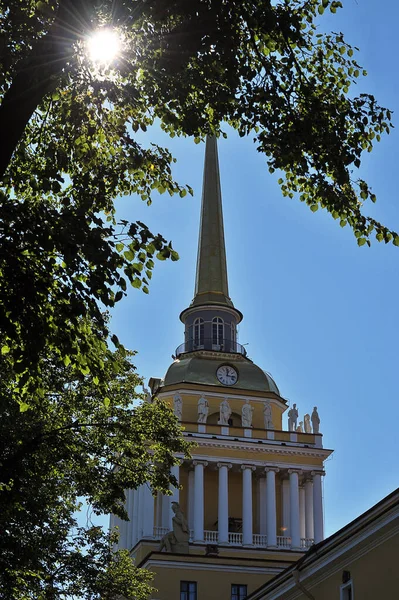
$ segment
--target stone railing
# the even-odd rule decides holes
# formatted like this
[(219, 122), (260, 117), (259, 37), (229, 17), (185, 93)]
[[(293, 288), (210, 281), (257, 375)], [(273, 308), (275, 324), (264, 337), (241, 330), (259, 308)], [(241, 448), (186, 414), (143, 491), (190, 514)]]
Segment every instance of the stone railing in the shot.
[[(218, 545), (218, 531), (214, 530), (204, 530), (204, 541), (199, 543)], [(233, 546), (243, 546), (242, 532), (228, 532), (228, 543)], [(257, 548), (267, 548), (268, 546), (266, 534), (261, 534), (255, 533), (253, 536), (253, 546)], [(291, 550), (291, 538), (284, 536), (277, 536), (277, 547), (280, 549)], [(170, 529), (163, 527), (154, 527), (154, 540), (160, 540)], [(312, 538), (301, 538), (301, 549), (306, 550), (315, 542)], [(190, 530), (190, 542), (193, 543), (193, 530)]]

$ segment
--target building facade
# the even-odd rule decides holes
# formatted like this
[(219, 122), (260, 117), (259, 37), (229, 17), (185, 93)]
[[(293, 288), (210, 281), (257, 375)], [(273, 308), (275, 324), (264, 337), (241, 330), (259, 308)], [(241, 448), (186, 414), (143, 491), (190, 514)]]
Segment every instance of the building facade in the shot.
[[(155, 572), (156, 600), (178, 599), (186, 600), (230, 598), (240, 600), (300, 558), (310, 546), (323, 540), (323, 509), (322, 482), (324, 462), (332, 452), (323, 447), (316, 407), (301, 420), (295, 405), (289, 408), (272, 377), (249, 358), (245, 349), (237, 340), (237, 326), (244, 317), (229, 298), (217, 145), (216, 138), (208, 138), (206, 143), (199, 242), (194, 299), (180, 315), (184, 328), (184, 341), (176, 350), (174, 360), (163, 379), (150, 379), (151, 398), (160, 397), (170, 404), (181, 423), (186, 437), (195, 443), (190, 460), (182, 460), (174, 472), (181, 486), (170, 495), (153, 497), (148, 486), (126, 491), (126, 507), (131, 521), (123, 522), (111, 516), (111, 525), (120, 528), (120, 547), (129, 548), (137, 563)], [(283, 413), (288, 410), (288, 430), (283, 428)]]
[(372, 600), (379, 598), (386, 600), (396, 600), (399, 596), (399, 575), (397, 567), (397, 560), (399, 549), (399, 488), (353, 521), (325, 540), (314, 546), (297, 562), (265, 584), (249, 596), (248, 600)]

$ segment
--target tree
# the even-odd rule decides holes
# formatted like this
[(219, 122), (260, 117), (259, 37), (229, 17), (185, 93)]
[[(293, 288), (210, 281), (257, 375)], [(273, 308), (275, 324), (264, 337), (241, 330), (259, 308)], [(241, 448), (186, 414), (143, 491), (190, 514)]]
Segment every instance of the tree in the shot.
[(182, 439), (177, 419), (163, 402), (132, 404), (137, 397), (135, 390), (140, 381), (128, 356), (119, 350), (115, 352), (108, 351), (103, 358), (108, 381), (108, 396), (104, 398), (99, 392), (91, 374), (77, 376), (55, 356), (44, 359), (46, 394), (41, 398), (32, 398), (32, 408), (21, 411), (9, 392), (9, 387), (14, 384), (13, 364), (8, 356), (2, 361), (0, 383), (0, 446), (1, 468), (0, 503), (0, 598), (115, 598), (115, 593), (134, 599), (148, 596), (150, 575), (134, 568), (127, 553), (121, 552), (114, 556), (109, 537), (89, 522), (86, 527), (77, 527), (75, 512), (85, 497), (96, 514), (114, 513), (126, 519), (124, 490), (134, 488), (146, 482), (154, 489), (165, 490), (177, 481), (170, 475), (170, 468), (176, 462), (175, 454), (187, 455), (188, 444)]
[[(3, 181), (0, 268), (2, 275), (0, 293), (1, 314), (0, 327), (8, 339), (2, 351), (12, 353), (21, 383), (18, 393), (32, 385), (37, 390), (36, 354), (44, 345), (69, 358), (78, 369), (102, 369), (95, 359), (97, 352), (79, 330), (83, 348), (77, 348), (74, 337), (81, 316), (94, 315), (101, 321), (100, 301), (109, 308), (124, 295), (127, 281), (146, 292), (154, 257), (177, 259), (177, 255), (160, 235), (153, 236), (142, 223), (125, 224), (123, 232), (115, 221), (113, 201), (116, 196), (135, 193), (150, 203), (152, 191), (186, 194), (187, 189), (172, 181), (170, 152), (153, 145), (146, 150), (136, 142), (135, 131), (149, 127), (156, 118), (170, 135), (191, 135), (198, 140), (207, 133), (219, 133), (223, 119), (244, 135), (254, 133), (258, 150), (265, 154), (270, 171), (281, 170), (283, 175), (279, 180), (284, 195), (296, 196), (314, 211), (320, 206), (353, 230), (359, 245), (369, 244), (373, 231), (378, 239), (399, 245), (399, 235), (361, 212), (363, 201), (376, 199), (366, 182), (355, 175), (363, 154), (390, 129), (390, 111), (380, 107), (372, 95), (349, 96), (350, 85), (364, 73), (342, 34), (318, 34), (315, 22), (327, 8), (334, 13), (342, 4), (335, 0), (239, 0), (151, 0), (43, 0), (35, 2), (1, 0), (1, 39), (0, 172)], [(88, 62), (85, 41), (92, 30), (108, 24), (122, 35), (123, 48), (115, 64), (96, 69)]]

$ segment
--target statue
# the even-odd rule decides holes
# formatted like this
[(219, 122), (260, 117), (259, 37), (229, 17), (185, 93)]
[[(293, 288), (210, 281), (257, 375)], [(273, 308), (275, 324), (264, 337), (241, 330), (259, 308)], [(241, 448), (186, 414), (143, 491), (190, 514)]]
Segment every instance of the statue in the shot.
[(254, 408), (249, 404), (249, 400), (246, 400), (246, 402), (242, 407), (242, 427), (252, 427), (252, 420)]
[(146, 389), (144, 382), (142, 385), (142, 387), (143, 393), (146, 394), (145, 402), (151, 403), (152, 397), (150, 392), (147, 387)]
[(232, 412), (229, 404), (227, 398), (226, 398), (221, 402), (220, 407), (220, 417), (218, 423), (219, 425), (223, 425), (228, 426), (231, 415)]
[(289, 410), (288, 415), (288, 430), (291, 431), (295, 431), (297, 426), (298, 412), (297, 407), (296, 409), (296, 404), (293, 404), (293, 407)]
[(174, 413), (180, 422), (182, 419), (182, 414), (183, 404), (182, 399), (179, 393), (174, 394)]
[(309, 414), (305, 414), (304, 417), (304, 427), (305, 433), (312, 433), (311, 425), (310, 420), (310, 416)]
[(190, 535), (187, 521), (180, 507), (179, 503), (175, 502), (172, 502), (172, 508), (174, 515), (172, 522), (173, 531), (169, 532), (162, 538), (159, 549), (160, 553), (165, 548), (166, 552), (171, 552), (181, 554), (189, 554), (189, 539)]
[(296, 428), (296, 432), (299, 433), (303, 433), (303, 421), (300, 421), (298, 426)]
[(265, 429), (274, 429), (274, 425), (272, 419), (272, 411), (271, 407), (270, 402), (269, 400), (266, 400), (264, 404), (263, 414), (264, 416), (264, 425)]
[(313, 432), (314, 434), (318, 434), (319, 433), (320, 419), (318, 414), (317, 407), (315, 406), (312, 413), (311, 418), (313, 428)]
[(198, 417), (197, 422), (205, 424), (207, 420), (207, 418), (209, 411), (209, 406), (208, 401), (203, 395), (199, 398), (198, 403)]

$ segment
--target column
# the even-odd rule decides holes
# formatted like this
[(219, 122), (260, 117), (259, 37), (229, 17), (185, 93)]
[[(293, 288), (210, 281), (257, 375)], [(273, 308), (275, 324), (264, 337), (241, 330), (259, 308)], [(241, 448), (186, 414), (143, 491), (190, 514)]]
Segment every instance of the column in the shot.
[(282, 535), (285, 537), (290, 537), (290, 488), (289, 479), (286, 478), (282, 480)]
[(142, 497), (143, 501), (143, 537), (152, 539), (154, 530), (154, 499), (150, 485), (147, 483), (143, 485)]
[(232, 464), (228, 463), (217, 463), (219, 476), (218, 474), (218, 540), (219, 544), (223, 544), (228, 543), (228, 528), (229, 524), (228, 521), (229, 515), (228, 492), (228, 469), (232, 467)]
[[(172, 502), (179, 502), (179, 489), (171, 486), (172, 495), (167, 497), (168, 498), (167, 521), (167, 526), (169, 530), (173, 530), (173, 526), (172, 519), (173, 519)], [(179, 484), (179, 473), (180, 465), (174, 465), (171, 469), (171, 474), (174, 475)]]
[(266, 506), (267, 532), (268, 540), (268, 547), (277, 547), (277, 535), (276, 530), (277, 526), (276, 511), (276, 493), (275, 476), (279, 469), (275, 468), (265, 468), (267, 481), (266, 486), (267, 499)]
[(132, 547), (135, 545), (138, 539), (138, 490), (136, 489), (132, 491), (133, 502), (132, 521), (132, 535), (131, 539)]
[(187, 514), (188, 521), (190, 532), (194, 527), (194, 471), (191, 467), (188, 472), (188, 483), (187, 498), (188, 496), (187, 505), (188, 503)]
[(208, 463), (205, 461), (194, 460), (193, 464), (195, 468), (194, 473), (194, 542), (204, 542), (204, 468)]
[[(121, 519), (119, 525), (119, 530), (120, 534), (119, 541), (119, 548), (126, 549), (128, 548), (128, 528), (129, 522)], [(124, 508), (129, 515), (128, 509), (129, 510), (128, 506), (129, 490), (125, 490), (125, 497)]]
[(300, 485), (299, 490), (299, 507), (300, 529), (300, 537), (301, 539), (306, 537), (305, 534), (305, 489), (303, 485)]
[(258, 481), (259, 485), (259, 497), (258, 495), (259, 503), (259, 533), (263, 535), (267, 534), (267, 516), (266, 512), (267, 506), (267, 499), (266, 495), (267, 493), (266, 476), (261, 476)]
[(299, 472), (293, 469), (289, 469), (290, 483), (290, 518), (291, 540), (291, 549), (300, 549), (300, 530), (299, 507)]
[(308, 539), (314, 539), (313, 509), (313, 480), (309, 477), (305, 482), (305, 537)]
[(137, 534), (137, 538), (136, 542), (142, 539), (143, 535), (143, 516), (144, 512), (143, 493), (143, 484), (137, 488), (137, 501), (138, 507), (137, 512), (138, 516), (137, 521), (137, 528), (136, 532)]
[(242, 473), (242, 521), (243, 545), (253, 545), (253, 521), (252, 488), (252, 471), (255, 470), (255, 466), (246, 465), (241, 465)]
[(156, 521), (155, 526), (158, 528), (162, 527), (162, 501), (163, 495), (159, 492), (157, 493), (156, 506)]
[(128, 497), (128, 513), (129, 519), (128, 526), (127, 543), (127, 547), (129, 550), (133, 547), (134, 521), (133, 506), (134, 508), (134, 490), (131, 489), (127, 491)]
[(170, 496), (164, 495), (162, 495), (162, 520), (161, 527), (169, 530), (170, 508)]
[(323, 511), (322, 488), (322, 482), (321, 478), (324, 472), (318, 472), (312, 471), (313, 481), (313, 505), (314, 527), (314, 539), (315, 543), (322, 541), (324, 537), (323, 524)]

